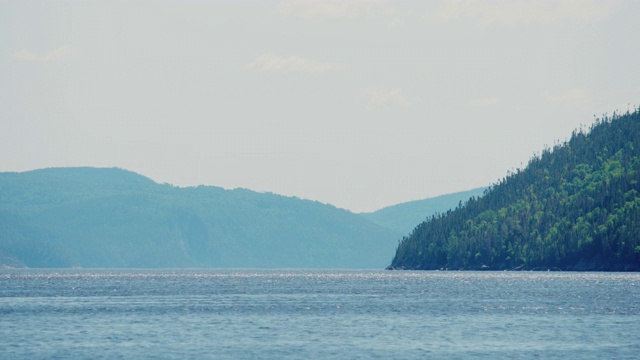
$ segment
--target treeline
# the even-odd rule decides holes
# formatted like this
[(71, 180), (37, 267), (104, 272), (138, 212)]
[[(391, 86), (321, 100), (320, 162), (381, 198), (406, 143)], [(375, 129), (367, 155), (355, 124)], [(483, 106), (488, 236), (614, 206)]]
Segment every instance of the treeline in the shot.
[(407, 237), (400, 242), (390, 268), (395, 269), (548, 269), (575, 270), (640, 270), (640, 111), (599, 119), (588, 131), (574, 131), (569, 141), (545, 149), (540, 156), (533, 157), (524, 170), (518, 169), (487, 190), (483, 196), (471, 199), (454, 210), (435, 215), (421, 224)]
[(172, 268), (176, 267), (311, 268), (383, 268), (393, 255), (395, 240), (399, 234), (371, 222), (359, 215), (318, 202), (242, 189), (229, 190), (208, 186), (182, 188), (156, 183), (144, 176), (120, 169), (82, 168), (53, 168), (20, 173), (0, 173), (0, 267), (99, 267), (122, 268), (141, 267)]

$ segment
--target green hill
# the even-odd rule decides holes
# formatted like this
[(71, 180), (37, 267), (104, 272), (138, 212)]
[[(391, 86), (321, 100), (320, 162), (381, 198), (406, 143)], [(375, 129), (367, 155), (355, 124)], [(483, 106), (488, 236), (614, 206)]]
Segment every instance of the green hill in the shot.
[(443, 195), (426, 199), (407, 202), (383, 208), (374, 212), (359, 214), (371, 221), (401, 234), (409, 234), (415, 227), (415, 225), (425, 220), (433, 214), (445, 212), (456, 207), (461, 203), (466, 202), (469, 198), (481, 196), (487, 188), (478, 188), (476, 189), (450, 194)]
[(640, 113), (637, 111), (598, 121), (588, 132), (574, 131), (569, 141), (543, 151), (541, 155), (531, 159), (526, 168), (509, 175), (492, 187), (485, 195), (451, 211), (435, 216), (417, 226), (409, 236), (403, 239), (389, 268), (395, 269), (539, 269), (584, 270), (640, 270)]
[(230, 190), (206, 186), (182, 188), (158, 184), (143, 176), (122, 169), (70, 168), (53, 168), (20, 173), (0, 173), (0, 266), (59, 267), (231, 267), (382, 268), (389, 262), (399, 235), (348, 211), (317, 202), (242, 189)]

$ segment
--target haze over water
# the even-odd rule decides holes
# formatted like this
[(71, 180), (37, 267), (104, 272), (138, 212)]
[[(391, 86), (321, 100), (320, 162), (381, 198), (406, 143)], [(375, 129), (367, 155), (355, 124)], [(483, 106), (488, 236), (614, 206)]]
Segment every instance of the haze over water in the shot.
[(366, 358), (505, 359), (555, 358), (634, 359), (640, 352), (640, 274), (628, 273), (484, 272), (422, 272), (293, 270), (54, 270), (11, 269), (0, 271), (0, 359), (78, 359), (89, 358), (236, 359), (307, 358), (350, 359)]
[(640, 31), (640, 2), (624, 0), (427, 1), (345, 0), (88, 1), (0, 1), (0, 171), (24, 171), (52, 167), (119, 167), (143, 174), (158, 182), (182, 186), (211, 185), (226, 188), (244, 188), (321, 201), (356, 212), (371, 212), (386, 206), (487, 186), (504, 177), (508, 171), (523, 167), (534, 154), (570, 136), (572, 130), (592, 124), (595, 116), (635, 108), (640, 98), (637, 35)]

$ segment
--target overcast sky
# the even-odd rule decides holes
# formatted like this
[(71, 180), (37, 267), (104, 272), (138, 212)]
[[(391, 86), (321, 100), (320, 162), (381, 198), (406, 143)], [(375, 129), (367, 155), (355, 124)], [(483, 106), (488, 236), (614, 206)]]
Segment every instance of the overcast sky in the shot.
[(640, 105), (640, 1), (220, 1), (0, 1), (0, 171), (23, 171), (47, 167), (76, 166), (121, 167), (147, 176), (158, 182), (184, 186), (204, 184), (231, 188), (242, 187), (321, 201), (356, 212), (371, 211), (393, 204), (489, 185), (527, 162), (533, 154), (569, 137), (573, 129), (592, 124), (595, 116)]

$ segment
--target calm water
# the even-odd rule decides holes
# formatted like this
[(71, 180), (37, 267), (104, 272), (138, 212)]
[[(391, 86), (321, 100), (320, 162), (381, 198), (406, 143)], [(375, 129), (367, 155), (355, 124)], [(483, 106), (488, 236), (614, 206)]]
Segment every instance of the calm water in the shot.
[(0, 359), (274, 359), (289, 358), (312, 359), (468, 359), (472, 358), (493, 359), (640, 359), (640, 274), (618, 273), (336, 271), (306, 270), (199, 270), (0, 270)]

